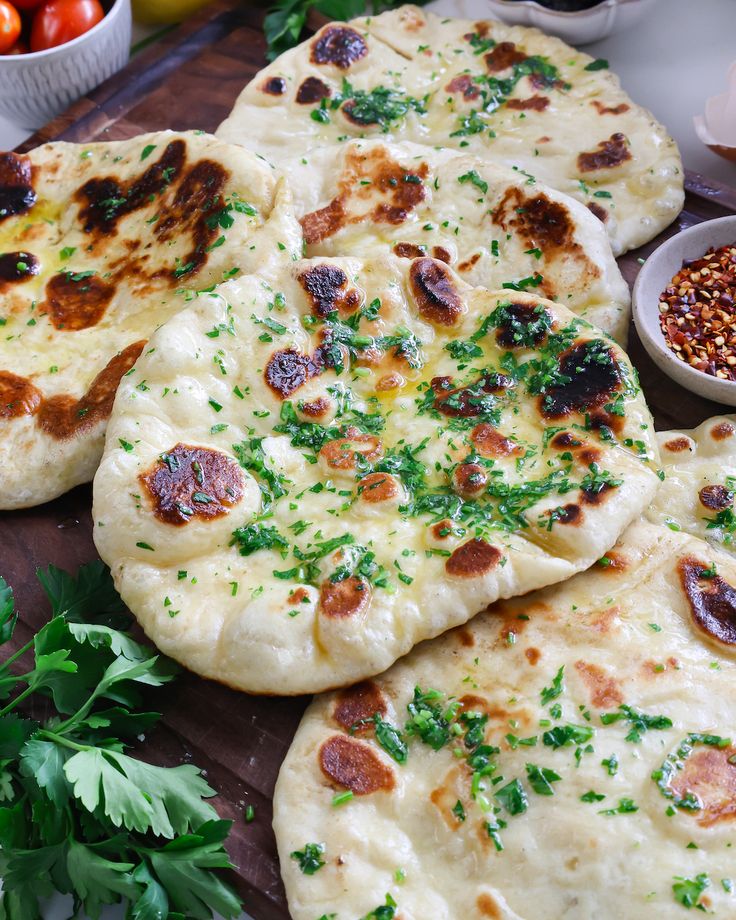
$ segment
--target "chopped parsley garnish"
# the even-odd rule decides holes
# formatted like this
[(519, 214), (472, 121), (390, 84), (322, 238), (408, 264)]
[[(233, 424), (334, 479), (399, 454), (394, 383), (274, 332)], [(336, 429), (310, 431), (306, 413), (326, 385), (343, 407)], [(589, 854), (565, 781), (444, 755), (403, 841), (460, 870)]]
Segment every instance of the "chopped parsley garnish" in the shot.
[[(332, 111), (343, 105), (343, 111), (348, 113), (350, 120), (365, 125), (379, 125), (385, 133), (393, 123), (402, 119), (412, 110), (420, 114), (426, 113), (426, 100), (419, 100), (407, 94), (402, 89), (380, 86), (375, 87), (370, 90), (355, 89), (347, 79), (343, 78), (341, 92), (330, 100), (329, 107)], [(327, 100), (322, 100), (320, 108), (313, 111), (323, 111), (327, 115)]]
[(462, 184), (469, 182), (480, 190), (484, 194), (486, 194), (488, 190), (488, 183), (480, 177), (476, 170), (471, 170), (466, 173), (458, 177), (458, 182)]
[(380, 746), (398, 763), (403, 765), (407, 761), (408, 749), (402, 733), (399, 729), (387, 721), (383, 720), (381, 716), (377, 713), (373, 718), (376, 739)]
[(627, 742), (636, 743), (640, 742), (644, 733), (650, 729), (659, 730), (664, 730), (672, 727), (672, 721), (669, 717), (648, 715), (626, 704), (619, 706), (619, 711), (614, 713), (602, 713), (600, 717), (602, 724), (608, 725), (623, 719), (631, 723), (631, 728), (625, 738)]
[(452, 340), (444, 345), (444, 350), (448, 351), (453, 358), (459, 362), (468, 362), (475, 358), (483, 357), (483, 353), (482, 349), (471, 341), (457, 340)]
[[(524, 292), (531, 288), (535, 288), (539, 286), (543, 283), (544, 279), (542, 275), (536, 272), (533, 275), (520, 279), (514, 282), (506, 282), (502, 283), (502, 288), (522, 292)], [(536, 308), (540, 309), (544, 308)]]
[(278, 531), (275, 526), (267, 526), (255, 523), (238, 528), (233, 533), (229, 545), (232, 546), (237, 545), (240, 555), (248, 556), (262, 549), (271, 549), (284, 550), (288, 548), (289, 543)]
[(610, 757), (601, 761), (601, 765), (605, 767), (607, 771), (608, 775), (613, 776), (617, 774), (618, 770), (619, 762), (616, 754), (612, 754)]
[(548, 796), (552, 796), (554, 793), (552, 783), (562, 780), (561, 776), (551, 769), (537, 766), (533, 764), (527, 763), (526, 769), (529, 782), (533, 790), (538, 794)]
[(541, 704), (544, 706), (561, 696), (565, 689), (564, 682), (564, 665), (562, 665), (557, 672), (553, 679), (550, 687), (544, 687), (540, 694)]
[(599, 58), (588, 63), (584, 68), (585, 72), (586, 71), (592, 72), (604, 69), (608, 69), (610, 66), (608, 60)]
[(391, 895), (387, 892), (386, 897), (385, 904), (376, 908), (360, 920), (393, 920), (396, 913), (397, 903)]
[(411, 718), (406, 722), (405, 730), (407, 734), (419, 737), (421, 741), (436, 750), (440, 750), (450, 739), (450, 722), (454, 716), (459, 703), (450, 704), (449, 706), (444, 703), (445, 697), (440, 691), (430, 689), (424, 692), (417, 686), (414, 691), (413, 700), (406, 706)]
[(554, 749), (574, 745), (582, 745), (587, 743), (593, 736), (595, 732), (592, 726), (584, 725), (578, 725), (568, 724), (556, 726), (546, 731), (542, 736), (543, 744)]
[(610, 816), (633, 813), (639, 810), (637, 806), (632, 799), (625, 797), (620, 798), (617, 806), (613, 808), (601, 810), (598, 813), (603, 815)]
[(213, 230), (217, 228), (228, 229), (233, 225), (235, 220), (233, 212), (245, 214), (248, 216), (254, 217), (258, 215), (257, 209), (234, 194), (227, 198), (223, 206), (218, 210), (208, 216), (205, 221), (208, 228)]
[(268, 511), (275, 500), (288, 494), (286, 486), (287, 482), (286, 478), (273, 470), (267, 465), (265, 452), (262, 447), (263, 438), (253, 438), (233, 446), (233, 451), (242, 467), (255, 475), (263, 497), (264, 511)]
[(303, 850), (293, 851), (290, 855), (291, 858), (297, 861), (300, 869), (305, 875), (313, 875), (326, 864), (322, 857), (325, 851), (325, 845), (322, 843), (306, 843)]
[(513, 780), (494, 792), (494, 795), (497, 800), (506, 810), (509, 814), (513, 816), (524, 813), (528, 807), (528, 799), (519, 778)]
[(705, 908), (700, 901), (701, 896), (710, 884), (710, 880), (707, 874), (701, 872), (693, 879), (683, 877), (675, 876), (672, 888), (674, 898), (676, 902), (688, 909), (695, 908), (705, 912)]

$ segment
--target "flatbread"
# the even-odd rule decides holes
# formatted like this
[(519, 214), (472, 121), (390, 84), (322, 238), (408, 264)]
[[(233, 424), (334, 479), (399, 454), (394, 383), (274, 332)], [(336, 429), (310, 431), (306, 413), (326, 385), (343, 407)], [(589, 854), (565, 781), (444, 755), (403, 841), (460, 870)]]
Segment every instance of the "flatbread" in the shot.
[(516, 285), (560, 302), (625, 345), (629, 322), (629, 290), (612, 255), (606, 232), (598, 219), (578, 201), (537, 183), (534, 179), (476, 156), (409, 143), (391, 144), (378, 140), (352, 142), (312, 151), (308, 157), (292, 156), (286, 168), (294, 194), (295, 209), (304, 229), (307, 255), (378, 257), (391, 253), (410, 258), (429, 254), (449, 263), (470, 284), (498, 290), (505, 284)]
[(410, 5), (374, 17), (327, 25), (312, 38), (282, 55), (247, 84), (228, 119), (218, 128), (218, 136), (254, 150), (278, 165), (295, 151), (308, 160), (314, 150), (362, 136), (456, 148), (530, 173), (540, 182), (579, 199), (604, 220), (615, 255), (649, 241), (675, 218), (683, 203), (683, 172), (676, 144), (651, 114), (631, 101), (613, 74), (586, 54), (536, 30), (489, 21), (443, 19)]
[(27, 155), (0, 154), (0, 452), (0, 509), (20, 508), (42, 503), (92, 478), (102, 452), (105, 426), (120, 377), (130, 369), (154, 329), (187, 304), (190, 289), (208, 288), (241, 271), (263, 269), (301, 253), (301, 238), (284, 185), (263, 160), (201, 132), (161, 132), (113, 143), (43, 145)]
[(257, 275), (230, 282), (162, 326), (118, 393), (94, 493), (95, 541), (124, 600), (158, 647), (198, 673), (251, 692), (297, 694), (343, 685), (381, 671), (418, 642), (465, 621), (494, 600), (567, 578), (595, 561), (649, 502), (658, 483), (651, 420), (627, 358), (616, 345), (559, 305), (522, 293), (471, 288), (439, 260), (385, 258), (374, 261), (319, 259), (292, 264), (269, 286)]
[(734, 505), (736, 490), (736, 416), (717, 416), (707, 420), (695, 429), (658, 432), (657, 437), (660, 447), (664, 480), (647, 512), (648, 518), (654, 522), (695, 535), (728, 552), (736, 555), (736, 519)]
[[(601, 564), (561, 585), (495, 605), (465, 626), (418, 648), (382, 676), (339, 693), (318, 697), (307, 710), (279, 775), (274, 798), (274, 827), (292, 920), (379, 916), (407, 920), (591, 920), (644, 920), (680, 916), (687, 902), (723, 919), (734, 916), (734, 844), (736, 836), (736, 561), (698, 539), (645, 521), (633, 524)], [(446, 714), (452, 700), (449, 733), (437, 717)], [(405, 763), (399, 764), (388, 751), (401, 758), (401, 741), (407, 745)], [(727, 639), (717, 632), (731, 623)]]

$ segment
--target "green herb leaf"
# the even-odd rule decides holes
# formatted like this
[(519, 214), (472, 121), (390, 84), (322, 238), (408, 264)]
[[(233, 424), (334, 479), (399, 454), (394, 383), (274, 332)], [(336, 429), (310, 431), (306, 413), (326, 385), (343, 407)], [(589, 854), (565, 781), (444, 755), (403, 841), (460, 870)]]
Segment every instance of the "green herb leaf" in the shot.
[(307, 843), (301, 851), (298, 850), (291, 853), (290, 857), (298, 862), (300, 870), (307, 875), (313, 875), (326, 864), (322, 857), (326, 846), (322, 843)]
[(696, 908), (701, 910), (705, 909), (700, 902), (701, 896), (710, 884), (710, 880), (706, 873), (700, 873), (693, 879), (682, 877), (674, 877), (674, 882), (672, 886), (673, 895), (676, 902), (688, 909)]

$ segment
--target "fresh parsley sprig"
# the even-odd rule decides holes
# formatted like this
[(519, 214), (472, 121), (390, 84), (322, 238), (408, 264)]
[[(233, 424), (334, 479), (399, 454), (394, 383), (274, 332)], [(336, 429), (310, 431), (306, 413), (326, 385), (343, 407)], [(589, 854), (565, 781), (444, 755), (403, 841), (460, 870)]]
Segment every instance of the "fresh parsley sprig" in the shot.
[[(2, 920), (41, 920), (39, 900), (56, 890), (73, 896), (75, 917), (81, 910), (96, 920), (104, 904), (127, 902), (132, 920), (206, 920), (215, 911), (230, 919), (241, 914), (241, 901), (213, 870), (232, 867), (223, 845), (232, 822), (221, 821), (206, 799), (215, 794), (195, 766), (157, 767), (125, 752), (129, 745), (159, 719), (160, 713), (140, 711), (142, 687), (160, 687), (175, 676), (175, 666), (132, 638), (125, 628), (130, 623), (104, 564), (98, 562), (81, 567), (76, 578), (52, 566), (37, 574), (52, 606), (52, 618), (22, 648), (7, 656), (0, 668), (0, 875), (3, 880), (0, 908)], [(0, 646), (12, 640), (17, 618), (12, 590), (0, 576)], [(26, 670), (22, 664), (30, 655), (33, 665)]]

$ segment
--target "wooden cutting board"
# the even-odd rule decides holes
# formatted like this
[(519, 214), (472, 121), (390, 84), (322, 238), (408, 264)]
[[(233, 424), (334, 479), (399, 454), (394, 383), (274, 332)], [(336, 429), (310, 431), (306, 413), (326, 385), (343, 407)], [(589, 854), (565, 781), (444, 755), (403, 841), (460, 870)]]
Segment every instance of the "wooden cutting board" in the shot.
[[(237, 869), (237, 883), (255, 920), (289, 920), (271, 827), (271, 798), (278, 770), (308, 700), (249, 697), (187, 674), (156, 698), (165, 718), (146, 744), (146, 755), (159, 764), (173, 765), (187, 758), (202, 767), (220, 796), (214, 801), (222, 817), (235, 820), (228, 850)], [(240, 90), (265, 63), (265, 45), (260, 28), (262, 8), (220, 0), (140, 55), (127, 67), (27, 141), (22, 150), (53, 139), (81, 142), (127, 138), (146, 131), (169, 128), (214, 130), (230, 110)], [(97, 557), (91, 537), (91, 488), (83, 486), (40, 508), (0, 515), (0, 572), (14, 588), (21, 616), (15, 639), (17, 647), (47, 620), (47, 607), (34, 575), (36, 568), (51, 563), (71, 571)], [(661, 374), (645, 354), (632, 327), (629, 350), (659, 429), (693, 426), (724, 408), (689, 393)], [(736, 211), (736, 191), (689, 172), (685, 208), (676, 222), (649, 245), (618, 260), (626, 280), (632, 285), (644, 257), (666, 238), (694, 223)], [(246, 825), (242, 815), (247, 804), (255, 807), (256, 821)]]

